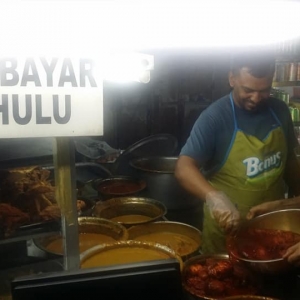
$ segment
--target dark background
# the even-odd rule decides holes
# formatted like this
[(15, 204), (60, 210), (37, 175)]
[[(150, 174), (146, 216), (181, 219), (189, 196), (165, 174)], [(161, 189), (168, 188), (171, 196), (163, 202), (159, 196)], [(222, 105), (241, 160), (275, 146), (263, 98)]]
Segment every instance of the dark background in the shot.
[(213, 101), (228, 93), (230, 89), (228, 82), (229, 60), (230, 54), (226, 51), (169, 51), (148, 51), (144, 54), (154, 54), (154, 68), (151, 72), (151, 80), (148, 84), (138, 83), (118, 84), (104, 81), (104, 136), (101, 138), (114, 148), (125, 149), (135, 142), (149, 135), (161, 133), (170, 133), (177, 137), (180, 147), (184, 144), (196, 119), (203, 110)]

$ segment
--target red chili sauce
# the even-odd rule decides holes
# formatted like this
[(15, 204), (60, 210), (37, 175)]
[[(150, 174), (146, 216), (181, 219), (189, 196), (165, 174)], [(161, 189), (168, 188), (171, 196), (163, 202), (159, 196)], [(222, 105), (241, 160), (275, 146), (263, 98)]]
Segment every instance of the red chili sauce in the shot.
[(296, 233), (290, 231), (286, 231), (271, 229), (248, 229), (240, 235), (236, 243), (237, 251), (239, 255), (245, 258), (255, 260), (269, 260), (281, 258), (288, 248), (300, 241), (300, 235)]
[(118, 180), (114, 181), (109, 181), (101, 183), (98, 187), (98, 189), (101, 193), (106, 194), (115, 194), (113, 195), (129, 194), (134, 193), (140, 191), (141, 187), (139, 183), (137, 182), (131, 181)]
[(215, 297), (220, 298), (237, 295), (247, 295), (256, 294), (258, 287), (251, 272), (238, 263), (224, 259), (219, 259), (209, 258), (204, 261), (194, 263), (188, 267), (184, 274), (184, 282), (187, 290), (192, 294), (199, 297)]

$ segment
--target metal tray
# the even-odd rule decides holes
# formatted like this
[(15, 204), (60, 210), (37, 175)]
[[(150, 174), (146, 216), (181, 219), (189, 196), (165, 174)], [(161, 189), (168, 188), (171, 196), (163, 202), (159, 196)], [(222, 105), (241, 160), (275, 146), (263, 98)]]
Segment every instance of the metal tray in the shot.
[[(82, 211), (81, 216), (87, 216), (91, 214), (91, 211), (98, 196), (96, 191), (87, 183), (91, 182), (94, 179), (102, 178), (106, 178), (111, 176), (111, 172), (104, 167), (96, 163), (75, 163), (76, 175), (76, 180), (84, 183), (86, 187), (86, 192), (81, 196), (77, 198), (87, 202), (87, 211)], [(4, 238), (0, 238), (0, 245), (18, 241), (27, 240), (39, 237), (60, 231), (61, 227), (61, 222), (59, 218), (58, 220), (54, 220), (23, 225), (16, 230), (11, 236)], [(54, 178), (54, 166), (43, 166), (41, 167), (50, 170), (50, 177)]]

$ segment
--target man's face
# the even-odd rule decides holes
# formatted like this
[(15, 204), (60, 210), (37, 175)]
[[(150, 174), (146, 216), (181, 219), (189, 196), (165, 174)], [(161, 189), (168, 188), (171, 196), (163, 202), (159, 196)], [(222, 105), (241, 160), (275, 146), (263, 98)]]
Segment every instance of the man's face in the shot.
[(233, 99), (236, 105), (245, 110), (255, 112), (265, 101), (269, 97), (272, 84), (273, 77), (273, 73), (261, 78), (257, 78), (250, 74), (248, 68), (245, 67), (240, 70), (239, 74), (234, 74), (230, 73), (229, 78), (229, 82), (233, 90)]

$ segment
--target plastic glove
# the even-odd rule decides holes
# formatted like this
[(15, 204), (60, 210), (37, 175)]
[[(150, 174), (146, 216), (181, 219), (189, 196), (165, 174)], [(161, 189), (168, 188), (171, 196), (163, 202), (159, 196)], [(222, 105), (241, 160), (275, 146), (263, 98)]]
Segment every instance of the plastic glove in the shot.
[(225, 230), (226, 233), (230, 233), (234, 232), (238, 225), (240, 220), (240, 214), (234, 205), (229, 199), (224, 192), (218, 191), (212, 191), (206, 194), (206, 203), (209, 209), (211, 215), (218, 223), (221, 228)]

